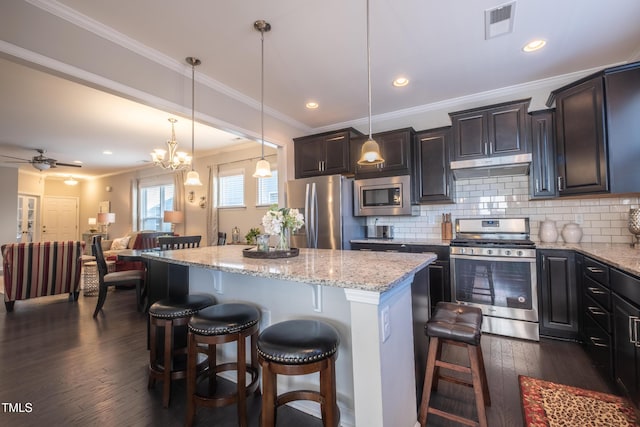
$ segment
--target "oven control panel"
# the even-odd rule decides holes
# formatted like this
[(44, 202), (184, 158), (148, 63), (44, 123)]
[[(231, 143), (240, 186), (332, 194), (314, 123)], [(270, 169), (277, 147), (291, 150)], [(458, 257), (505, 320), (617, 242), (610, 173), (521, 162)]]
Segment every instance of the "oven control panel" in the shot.
[(505, 257), (528, 258), (536, 258), (536, 250), (534, 249), (511, 248), (497, 247), (493, 248), (483, 247), (462, 247), (452, 246), (450, 249), (450, 255), (465, 255), (482, 256)]

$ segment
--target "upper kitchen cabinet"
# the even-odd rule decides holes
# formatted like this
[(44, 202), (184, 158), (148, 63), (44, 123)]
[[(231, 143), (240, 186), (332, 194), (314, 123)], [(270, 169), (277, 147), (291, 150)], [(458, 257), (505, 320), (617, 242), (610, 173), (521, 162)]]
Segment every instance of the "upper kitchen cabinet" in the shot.
[(415, 137), (414, 157), (415, 165), (414, 181), (415, 197), (419, 203), (453, 203), (455, 190), (450, 168), (451, 130), (450, 126), (417, 133)]
[(302, 178), (321, 175), (344, 174), (352, 174), (350, 156), (350, 145), (351, 139), (362, 134), (353, 128), (348, 128), (340, 130), (303, 137), (294, 139), (295, 173), (295, 178)]
[(531, 127), (531, 135), (532, 161), (530, 171), (530, 194), (532, 199), (541, 198), (552, 198), (557, 196), (556, 173), (555, 140), (554, 110), (543, 110), (530, 113)]
[(640, 62), (628, 65), (607, 69), (559, 89), (553, 92), (546, 105), (556, 104), (556, 151), (558, 184), (559, 196), (602, 192), (623, 193), (640, 191), (640, 175), (632, 173), (640, 161), (640, 82)]
[(499, 156), (523, 154), (529, 152), (528, 139), (528, 122), (527, 111), (530, 100), (527, 99), (475, 109), (451, 113), (453, 142), (453, 161), (480, 159), (493, 156)]
[(364, 136), (353, 139), (351, 145), (351, 154), (356, 179), (401, 175), (407, 175), (411, 174), (411, 146), (415, 132), (412, 128), (405, 128), (396, 130), (378, 133), (373, 135), (374, 140), (378, 143), (384, 162), (378, 165), (358, 165), (356, 161), (360, 158), (362, 146), (368, 137)]

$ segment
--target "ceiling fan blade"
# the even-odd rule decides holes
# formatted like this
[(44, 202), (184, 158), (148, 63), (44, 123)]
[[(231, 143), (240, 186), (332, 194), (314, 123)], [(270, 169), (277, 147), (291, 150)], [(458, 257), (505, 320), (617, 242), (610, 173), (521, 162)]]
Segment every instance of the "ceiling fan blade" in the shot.
[(78, 164), (74, 164), (58, 162), (57, 161), (51, 166), (54, 167), (58, 166), (75, 167), (82, 167), (82, 166)]
[(0, 155), (2, 157), (18, 160), (29, 164), (30, 160), (22, 158), (15, 157), (11, 156), (4, 155)]

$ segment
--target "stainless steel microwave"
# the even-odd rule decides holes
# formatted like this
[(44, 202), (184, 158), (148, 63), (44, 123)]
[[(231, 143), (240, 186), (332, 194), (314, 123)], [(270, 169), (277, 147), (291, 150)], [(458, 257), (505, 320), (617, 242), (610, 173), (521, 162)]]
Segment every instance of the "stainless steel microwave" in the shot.
[(401, 176), (395, 176), (356, 180), (354, 182), (354, 216), (363, 216), (412, 215), (410, 175), (403, 175)]

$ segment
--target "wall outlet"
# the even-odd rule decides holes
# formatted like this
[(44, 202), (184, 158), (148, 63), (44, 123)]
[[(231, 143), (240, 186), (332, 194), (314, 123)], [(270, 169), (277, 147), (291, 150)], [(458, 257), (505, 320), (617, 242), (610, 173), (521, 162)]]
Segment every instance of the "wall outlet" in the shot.
[(575, 222), (578, 224), (583, 224), (584, 220), (584, 217), (582, 213), (576, 213), (575, 216)]
[(389, 307), (386, 306), (381, 309), (380, 322), (381, 322), (382, 338), (382, 342), (385, 342), (389, 337), (391, 332)]

